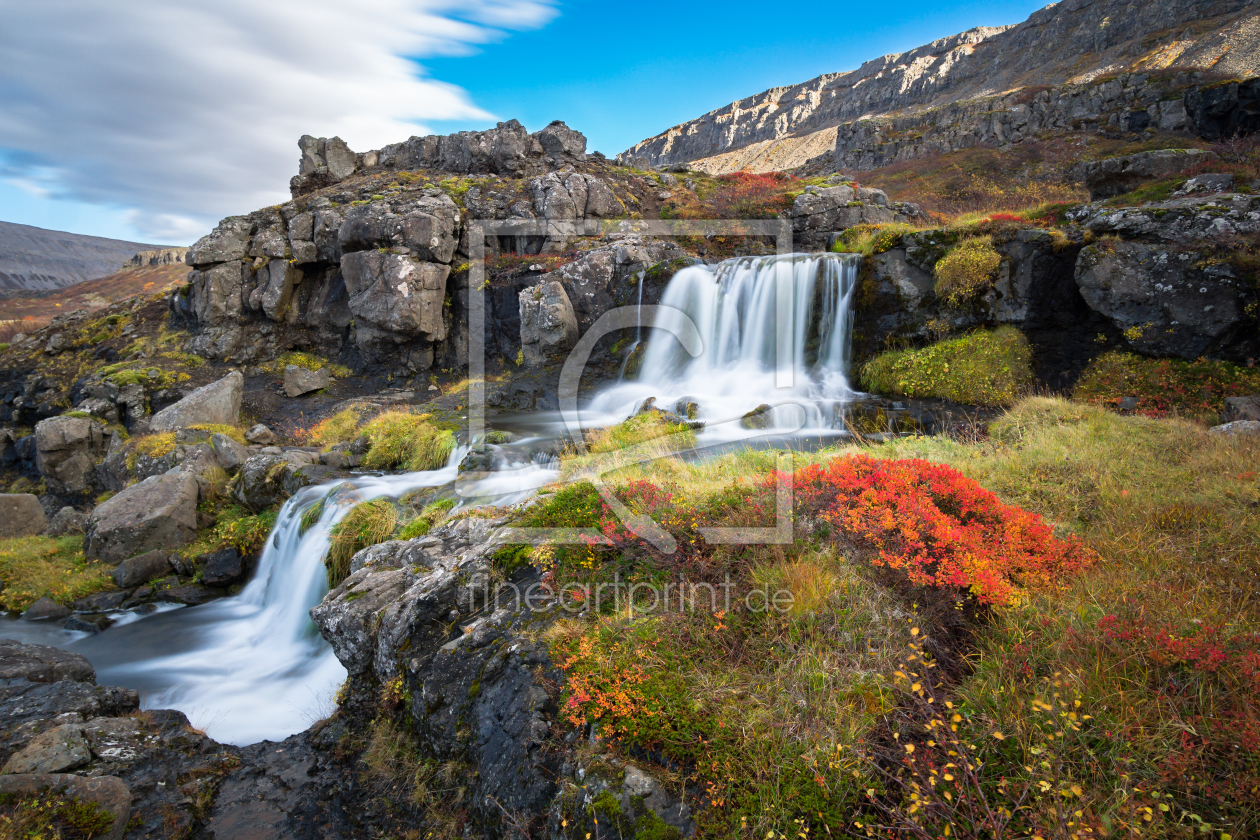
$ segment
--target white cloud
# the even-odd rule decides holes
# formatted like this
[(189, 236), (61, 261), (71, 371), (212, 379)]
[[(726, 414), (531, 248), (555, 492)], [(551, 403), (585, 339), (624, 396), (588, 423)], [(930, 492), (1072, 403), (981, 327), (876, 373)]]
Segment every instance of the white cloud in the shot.
[(296, 173), (299, 135), (340, 136), (359, 151), (428, 132), (425, 120), (489, 118), (460, 88), (426, 77), (412, 58), (458, 53), (502, 35), (502, 30), (540, 27), (555, 15), (553, 0), (219, 0), (38, 0), (0, 0), (0, 147), (8, 159), (1, 172), (9, 178), (75, 200), (135, 208), (129, 220), (157, 242), (188, 242), (223, 216), (285, 200), (288, 178)]

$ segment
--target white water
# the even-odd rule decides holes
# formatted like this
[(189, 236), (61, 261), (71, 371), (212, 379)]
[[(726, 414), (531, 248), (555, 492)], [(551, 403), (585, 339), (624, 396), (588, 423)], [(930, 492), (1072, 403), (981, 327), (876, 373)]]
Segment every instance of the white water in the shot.
[[(144, 708), (175, 708), (185, 712), (193, 723), (218, 741), (239, 744), (282, 739), (332, 712), (335, 692), (347, 674), (307, 614), (328, 592), (323, 559), (329, 546), (329, 531), (356, 503), (383, 496), (397, 498), (413, 490), (448, 485), (456, 480), (457, 465), (468, 449), (460, 447), (442, 470), (387, 476), (366, 475), (300, 490), (283, 505), (252, 580), (239, 595), (191, 608), (157, 613), (71, 645), (96, 665), (99, 683), (140, 688)], [(456, 489), (463, 495), (509, 503), (557, 477), (550, 465), (529, 464)], [(299, 532), (302, 512), (322, 498), (326, 501), (320, 520), (303, 534)]]
[(852, 303), (861, 258), (831, 254), (795, 254), (778, 257), (744, 258), (726, 261), (715, 267), (697, 266), (683, 269), (673, 277), (660, 302), (668, 311), (651, 326), (676, 329), (688, 319), (695, 323), (703, 342), (703, 351), (696, 357), (689, 356), (679, 341), (663, 328), (651, 333), (637, 381), (619, 383), (597, 395), (582, 415), (583, 425), (602, 425), (628, 417), (649, 397), (656, 397), (656, 406), (670, 410), (683, 397), (698, 403), (698, 418), (708, 422), (700, 440), (718, 441), (767, 434), (741, 428), (737, 419), (764, 403), (775, 407), (770, 420), (774, 429), (796, 431), (803, 408), (805, 431), (833, 430), (841, 425), (838, 410), (856, 395), (848, 380), (852, 326)]

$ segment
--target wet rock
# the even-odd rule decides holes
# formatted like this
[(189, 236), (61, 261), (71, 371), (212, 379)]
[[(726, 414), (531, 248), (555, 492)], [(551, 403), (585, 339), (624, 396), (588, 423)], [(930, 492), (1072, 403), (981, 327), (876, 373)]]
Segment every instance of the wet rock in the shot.
[(60, 416), (41, 421), (35, 426), (36, 464), (39, 471), (47, 480), (53, 492), (72, 494), (81, 493), (91, 488), (95, 465), (106, 455), (112, 434), (103, 424), (87, 418)]
[(29, 494), (0, 494), (0, 534), (1, 538), (31, 536), (42, 533), (48, 526), (45, 513), (36, 496)]
[(156, 549), (174, 550), (182, 547), (194, 538), (197, 527), (196, 512), (199, 491), (196, 477), (188, 472), (177, 472), (151, 477), (122, 491), (97, 507), (89, 518), (85, 540), (85, 552), (87, 557), (117, 564), (130, 557)]
[(88, 613), (103, 612), (119, 609), (132, 593), (128, 591), (108, 591), (86, 596), (75, 601), (72, 606), (75, 611)]
[(123, 560), (113, 572), (113, 581), (121, 590), (139, 586), (157, 578), (170, 574), (172, 566), (169, 552), (160, 550), (156, 550)]
[(572, 304), (562, 284), (555, 280), (522, 290), (519, 295), (520, 334), (523, 357), (527, 365), (541, 365), (549, 357), (565, 353), (573, 347), (578, 338), (578, 325)]
[(0, 776), (0, 794), (19, 797), (33, 797), (41, 795), (46, 790), (84, 802), (95, 803), (113, 817), (109, 830), (99, 836), (99, 840), (120, 840), (126, 834), (131, 814), (132, 794), (119, 778), (108, 776), (87, 778), (75, 775), (51, 773), (22, 773)]
[(284, 387), (287, 397), (294, 398), (329, 387), (332, 382), (332, 374), (325, 368), (313, 371), (294, 365), (288, 365), (285, 370), (284, 379)]
[(93, 681), (96, 673), (86, 657), (50, 646), (27, 644), (9, 639), (0, 639), (0, 684), (7, 685), (20, 679), (34, 683), (49, 683), (63, 680), (80, 681)]
[(4, 766), (4, 774), (55, 773), (76, 768), (91, 760), (91, 752), (79, 724), (65, 724), (36, 736), (20, 751), (12, 756)]
[(161, 591), (159, 600), (193, 606), (209, 602), (222, 596), (222, 592), (208, 587), (195, 584), (187, 584), (170, 587)]
[(152, 432), (173, 431), (196, 425), (209, 424), (234, 426), (238, 424), (243, 390), (243, 377), (240, 372), (234, 371), (221, 379), (194, 391), (185, 398), (155, 414), (149, 424)]
[(63, 626), (65, 630), (95, 634), (109, 628), (115, 622), (107, 616), (98, 614), (83, 616), (76, 615), (69, 618)]
[(226, 435), (215, 433), (210, 438), (210, 444), (217, 462), (230, 476), (236, 474), (249, 456), (249, 450)]
[(1230, 397), (1226, 399), (1224, 409), (1221, 414), (1221, 423), (1229, 423), (1235, 421), (1260, 421), (1260, 396), (1245, 396), (1241, 397)]
[(740, 422), (741, 428), (752, 429), (765, 429), (771, 426), (772, 416), (771, 418), (772, 407), (767, 404), (762, 404), (742, 416)]
[(330, 477), (335, 474), (335, 469), (312, 463), (316, 458), (309, 453), (298, 450), (294, 451), (263, 453), (251, 456), (242, 466), (231, 487), (231, 493), (239, 501), (255, 510), (260, 510), (282, 501), (302, 487)]
[(22, 619), (27, 621), (46, 620), (61, 620), (71, 615), (71, 610), (58, 602), (46, 596), (33, 603), (22, 615)]
[(248, 443), (266, 446), (275, 444), (277, 440), (276, 435), (266, 426), (262, 424), (256, 424), (245, 433), (245, 438)]
[(240, 579), (245, 572), (243, 559), (235, 547), (229, 547), (219, 551), (198, 557), (198, 565), (202, 572), (201, 579), (203, 584), (213, 587), (221, 587), (226, 586)]
[[(84, 533), (87, 521), (87, 514), (81, 512), (72, 507), (64, 506), (55, 514), (49, 522), (46, 532), (48, 536), (57, 537)], [(0, 520), (3, 520), (4, 513), (0, 509)]]

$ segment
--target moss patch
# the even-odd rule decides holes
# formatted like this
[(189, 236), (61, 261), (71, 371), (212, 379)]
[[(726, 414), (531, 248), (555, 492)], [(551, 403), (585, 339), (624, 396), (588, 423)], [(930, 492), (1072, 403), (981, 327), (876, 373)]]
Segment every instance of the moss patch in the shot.
[(1031, 348), (1022, 333), (1013, 327), (1002, 327), (992, 331), (980, 330), (966, 336), (937, 343), (925, 348), (893, 351), (879, 355), (862, 366), (860, 374), (864, 389), (880, 394), (913, 397), (936, 397), (970, 405), (997, 406), (1010, 404), (1034, 383), (1031, 367)]
[(83, 554), (83, 536), (70, 536), (58, 538), (35, 536), (0, 540), (0, 580), (5, 585), (0, 594), (0, 606), (7, 610), (22, 611), (39, 599), (46, 596), (62, 603), (68, 603), (92, 593), (113, 588), (109, 567), (98, 563), (88, 563)]
[(991, 236), (965, 238), (951, 248), (934, 266), (935, 281), (934, 292), (952, 306), (960, 306), (977, 298), (992, 287), (1002, 258), (993, 246)]

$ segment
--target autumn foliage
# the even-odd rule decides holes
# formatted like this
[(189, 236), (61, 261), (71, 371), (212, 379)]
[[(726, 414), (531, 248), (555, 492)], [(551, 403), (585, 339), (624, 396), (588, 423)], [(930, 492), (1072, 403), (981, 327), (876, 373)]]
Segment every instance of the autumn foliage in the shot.
[(849, 542), (873, 564), (902, 572), (911, 584), (965, 590), (983, 604), (1008, 604), (1018, 600), (1020, 588), (1057, 583), (1090, 564), (1091, 554), (1077, 539), (1059, 540), (1040, 516), (1001, 502), (995, 495), (952, 468), (922, 460), (883, 460), (864, 455), (854, 455), (798, 470), (794, 478), (797, 514), (806, 512), (835, 529), (837, 538)]

